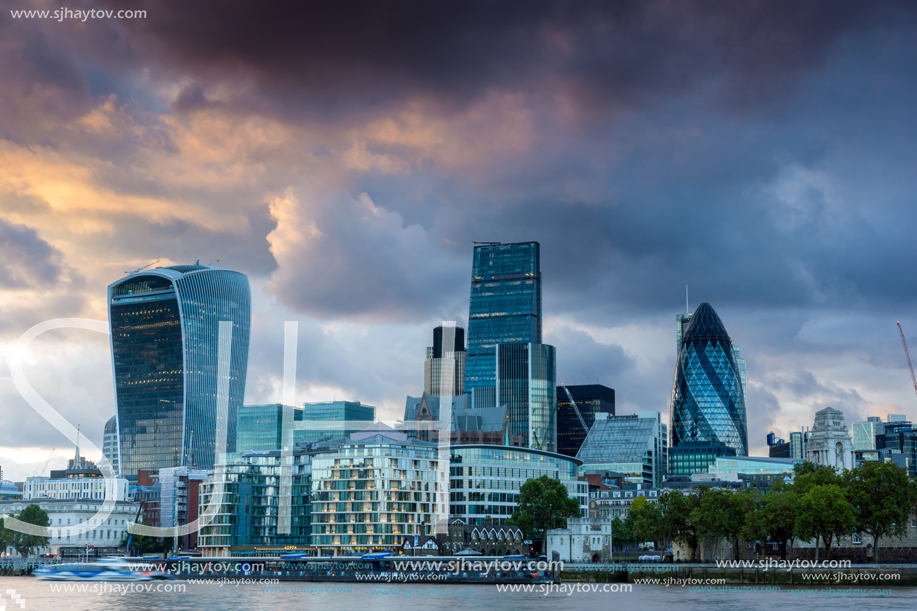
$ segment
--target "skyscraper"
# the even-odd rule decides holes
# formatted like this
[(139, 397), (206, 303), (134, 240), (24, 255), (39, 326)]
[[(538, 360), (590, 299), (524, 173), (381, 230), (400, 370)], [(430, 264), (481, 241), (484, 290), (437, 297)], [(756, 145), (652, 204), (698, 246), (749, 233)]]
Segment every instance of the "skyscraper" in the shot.
[(122, 477), (136, 477), (137, 469), (156, 469), (182, 466), (209, 468), (215, 463), (219, 358), (219, 322), (226, 321), (233, 323), (228, 386), (229, 410), (227, 451), (234, 451), (236, 413), (244, 398), (251, 318), (250, 290), (247, 277), (239, 272), (197, 264), (174, 266), (135, 272), (108, 286), (109, 317)]
[(508, 343), (542, 344), (542, 315), (540, 249), (538, 241), (510, 244), (490, 243), (476, 246), (474, 250), (468, 326), (468, 342), (464, 388), (466, 392), (483, 387), (494, 387), (496, 376), (496, 345)]
[[(598, 384), (589, 384), (585, 385), (557, 386), (557, 421), (558, 453), (575, 457), (594, 422), (597, 413), (605, 413), (615, 416), (615, 393), (614, 389)], [(567, 390), (572, 395), (577, 408), (585, 423), (585, 430), (571, 403)]]
[(536, 343), (501, 343), (496, 345), (496, 395), (498, 405), (507, 407), (507, 416), (510, 426), (510, 434), (522, 436), (527, 447), (556, 453), (557, 443), (556, 393), (556, 365), (555, 350), (553, 346)]
[(117, 476), (119, 473), (119, 460), (118, 445), (117, 422), (117, 417), (113, 415), (106, 423), (104, 427), (103, 446), (103, 454), (110, 463), (113, 471)]
[(676, 448), (682, 441), (718, 441), (736, 450), (737, 456), (747, 456), (748, 450), (746, 409), (743, 379), (730, 338), (717, 314), (708, 303), (702, 303), (692, 316), (681, 341), (675, 373), (671, 403), (670, 424), (671, 428), (670, 445)]
[(433, 396), (458, 396), (464, 394), (464, 381), (466, 360), (464, 328), (456, 326), (456, 322), (448, 322), (444, 321), (441, 326), (436, 327), (434, 331), (433, 346), (427, 348), (427, 353), (424, 365), (424, 392)]

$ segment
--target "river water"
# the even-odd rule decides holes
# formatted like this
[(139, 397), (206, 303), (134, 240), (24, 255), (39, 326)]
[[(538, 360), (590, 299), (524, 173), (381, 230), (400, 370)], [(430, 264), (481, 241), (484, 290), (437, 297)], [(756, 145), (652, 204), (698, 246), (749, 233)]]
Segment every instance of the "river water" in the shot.
[[(645, 611), (697, 608), (718, 611), (769, 611), (793, 609), (822, 609), (860, 611), (875, 607), (884, 610), (917, 609), (917, 588), (891, 587), (888, 594), (869, 593), (870, 588), (780, 587), (780, 591), (740, 590), (713, 592), (691, 592), (689, 587), (640, 585), (634, 584), (629, 592), (584, 592), (582, 587), (617, 588), (625, 584), (561, 584), (567, 588), (578, 588), (572, 592), (500, 592), (495, 585), (432, 584), (400, 585), (349, 583), (282, 583), (276, 586), (199, 584), (175, 581), (143, 584), (171, 589), (183, 584), (185, 591), (137, 591), (133, 584), (72, 584), (41, 582), (31, 577), (0, 577), (0, 606), (9, 611), (91, 611), (248, 611), (252, 610), (289, 611), (308, 609), (327, 611), (401, 611), (420, 607), (427, 611), (480, 611), (484, 609), (515, 611), (602, 611), (606, 609)], [(11, 589), (25, 601), (24, 607), (14, 602)], [(83, 592), (66, 589), (74, 586), (85, 588)]]

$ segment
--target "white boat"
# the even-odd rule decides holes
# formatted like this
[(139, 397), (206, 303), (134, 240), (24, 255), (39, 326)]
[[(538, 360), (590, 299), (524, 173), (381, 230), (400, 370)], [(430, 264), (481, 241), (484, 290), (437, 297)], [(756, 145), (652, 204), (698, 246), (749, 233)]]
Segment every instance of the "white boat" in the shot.
[(70, 563), (34, 570), (32, 574), (40, 580), (55, 581), (144, 581), (174, 578), (169, 573), (157, 570), (149, 564), (141, 563), (132, 563), (127, 558), (112, 557), (100, 559), (96, 562), (71, 564)]

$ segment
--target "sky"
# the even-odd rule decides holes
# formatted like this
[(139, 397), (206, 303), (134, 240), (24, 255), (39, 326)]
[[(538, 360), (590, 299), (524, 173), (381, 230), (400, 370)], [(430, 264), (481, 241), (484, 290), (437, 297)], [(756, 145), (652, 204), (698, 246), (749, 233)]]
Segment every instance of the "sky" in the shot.
[[(401, 418), (406, 396), (422, 392), (424, 350), (441, 320), (467, 323), (473, 241), (540, 241), (543, 283), (544, 341), (557, 347), (559, 383), (603, 383), (616, 389), (618, 414), (654, 409), (667, 421), (675, 363), (675, 315), (703, 302), (712, 304), (747, 361), (749, 441), (752, 455), (766, 455), (765, 436), (812, 427), (815, 412), (829, 405), (843, 411), (848, 423), (896, 412), (917, 419), (917, 403), (895, 322), (917, 341), (917, 244), (910, 233), (917, 224), (917, 16), (913, 3), (824, 1), (460, 2), (159, 2), (68, 1), (68, 10), (146, 10), (145, 18), (14, 18), (12, 10), (61, 8), (52, 1), (0, 0), (0, 463), (6, 479), (21, 480), (44, 467), (62, 467), (73, 445), (29, 407), (11, 383), (8, 364), (18, 338), (35, 324), (60, 317), (106, 320), (106, 286), (139, 266), (214, 262), (249, 275), (254, 303), (246, 402), (277, 402), (282, 397), (283, 321), (299, 321), (297, 402), (354, 399), (376, 406), (381, 419)], [(101, 332), (70, 330), (44, 333), (22, 354), (29, 382), (97, 446), (114, 407), (109, 343)]]

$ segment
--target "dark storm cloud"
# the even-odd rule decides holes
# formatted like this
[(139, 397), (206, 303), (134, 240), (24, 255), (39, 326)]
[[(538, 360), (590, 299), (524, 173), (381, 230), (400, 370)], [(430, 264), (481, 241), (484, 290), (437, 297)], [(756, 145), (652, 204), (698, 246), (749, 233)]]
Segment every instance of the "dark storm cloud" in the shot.
[[(846, 31), (864, 29), (899, 17), (898, 5), (855, 2), (545, 2), (334, 2), (192, 3), (170, 0), (152, 7), (137, 2), (136, 7), (148, 9), (148, 18), (119, 22), (137, 55), (194, 80), (176, 101), (179, 109), (219, 106), (294, 116), (314, 112), (342, 115), (356, 110), (385, 109), (419, 96), (436, 98), (446, 105), (463, 104), (491, 89), (571, 92), (584, 108), (644, 106), (657, 98), (705, 88), (714, 92), (715, 99), (726, 106), (761, 106), (784, 95), (802, 72), (820, 64), (831, 47)], [(239, 90), (220, 94), (218, 102), (208, 86), (235, 83)]]
[(7, 290), (18, 289), (45, 288), (59, 281), (62, 275), (61, 253), (39, 237), (35, 230), (24, 225), (13, 224), (0, 217), (0, 287)]

